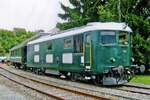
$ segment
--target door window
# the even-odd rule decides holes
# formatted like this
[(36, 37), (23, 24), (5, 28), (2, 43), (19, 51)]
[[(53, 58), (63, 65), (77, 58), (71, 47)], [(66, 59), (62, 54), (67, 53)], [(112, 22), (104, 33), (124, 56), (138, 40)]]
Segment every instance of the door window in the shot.
[(83, 34), (79, 34), (81, 35), (74, 36), (74, 49), (75, 53), (79, 53), (83, 51)]

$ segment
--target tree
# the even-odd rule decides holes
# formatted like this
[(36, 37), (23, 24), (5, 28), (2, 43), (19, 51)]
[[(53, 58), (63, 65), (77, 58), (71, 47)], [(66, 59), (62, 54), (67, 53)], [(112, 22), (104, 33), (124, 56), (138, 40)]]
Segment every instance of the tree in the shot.
[(62, 29), (62, 30), (71, 28), (81, 26), (87, 24), (88, 22), (92, 22), (99, 21), (99, 16), (97, 12), (98, 10), (98, 5), (104, 5), (106, 2), (106, 0), (91, 0), (93, 1), (87, 0), (69, 0), (70, 4), (74, 7), (69, 7), (64, 5), (64, 4), (61, 3), (61, 7), (64, 11), (66, 13), (62, 14), (58, 14), (61, 19), (69, 21), (65, 23), (58, 23), (57, 26), (58, 28)]
[[(145, 63), (145, 55), (147, 55), (147, 53), (150, 53), (150, 42), (147, 40), (150, 35), (150, 21), (148, 18), (150, 14), (149, 10), (150, 8), (150, 1), (146, 0), (131, 0), (133, 1), (125, 0), (109, 0), (107, 4), (106, 5), (102, 5), (98, 7), (98, 9), (99, 19), (102, 21), (112, 21), (119, 22), (119, 21), (128, 23), (131, 27), (133, 31), (133, 49), (134, 53), (133, 53), (134, 58), (136, 58), (136, 63), (142, 64)], [(120, 12), (120, 17), (119, 15)]]
[(18, 44), (22, 42), (28, 38), (35, 34), (36, 33), (23, 31), (22, 30), (16, 31), (12, 31), (1, 29), (0, 30), (0, 56), (5, 56), (8, 52), (9, 54), (9, 49)]
[(57, 27), (64, 30), (65, 29), (66, 29), (78, 26), (84, 25), (89, 22), (95, 21), (106, 22), (110, 21), (119, 22), (126, 22), (132, 28), (133, 32), (133, 49), (134, 53), (133, 53), (137, 63), (144, 63), (144, 57), (147, 52), (149, 52), (150, 47), (150, 43), (148, 40), (148, 39), (150, 36), (150, 18), (149, 20), (150, 14), (150, 1), (148, 0), (91, 0), (93, 1), (87, 0), (69, 0), (70, 2), (73, 6), (73, 8), (67, 7), (65, 5), (61, 4), (62, 8), (63, 9), (65, 13), (63, 14), (59, 14), (59, 17), (63, 19), (69, 21), (66, 23), (59, 23), (58, 22)]
[(134, 58), (136, 58), (135, 61), (136, 59), (136, 63), (144, 64), (145, 63), (145, 59), (146, 57), (150, 52), (150, 42), (149, 41), (144, 39), (144, 37), (142, 37), (138, 32), (136, 35), (135, 33), (134, 39), (132, 40), (134, 40), (133, 44), (134, 48), (133, 51), (134, 49)]

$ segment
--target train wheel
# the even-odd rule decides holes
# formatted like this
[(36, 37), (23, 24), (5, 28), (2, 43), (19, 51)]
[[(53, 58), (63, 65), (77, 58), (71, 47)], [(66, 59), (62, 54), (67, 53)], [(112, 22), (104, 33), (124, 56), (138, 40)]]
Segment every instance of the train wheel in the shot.
[(41, 75), (44, 75), (46, 70), (47, 69), (43, 68), (41, 70)]
[(37, 74), (39, 74), (39, 70), (38, 69), (34, 69), (34, 73)]
[(26, 71), (27, 69), (27, 67), (25, 66), (23, 66), (23, 70)]
[(14, 63), (14, 67), (17, 68), (15, 64)]
[(66, 79), (69, 79), (70, 81), (71, 77), (71, 73), (70, 72), (60, 71), (60, 76), (64, 75)]
[(41, 74), (43, 73), (41, 69), (36, 69), (34, 70), (35, 74), (39, 75), (43, 75)]
[(17, 67), (17, 65), (15, 63), (13, 64), (16, 69)]
[(71, 81), (76, 81), (77, 80), (77, 76), (76, 73), (71, 73)]
[(21, 69), (21, 66), (19, 65), (17, 65), (18, 69)]
[(34, 69), (33, 68), (29, 68), (30, 71), (33, 72), (34, 72)]
[(100, 75), (96, 75), (96, 77), (97, 78), (93, 79), (94, 84), (96, 85), (100, 85), (101, 83), (101, 79)]

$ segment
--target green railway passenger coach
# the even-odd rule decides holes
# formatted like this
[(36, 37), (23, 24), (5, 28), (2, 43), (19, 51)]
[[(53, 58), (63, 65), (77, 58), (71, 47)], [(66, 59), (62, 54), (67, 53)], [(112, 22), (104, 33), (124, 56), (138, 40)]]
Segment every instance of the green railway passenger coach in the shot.
[(20, 68), (27, 65), (26, 64), (27, 59), (26, 61), (27, 57), (27, 52), (26, 54), (27, 50), (27, 46), (24, 44), (20, 44), (10, 49), (10, 55), (11, 53), (10, 58), (10, 60), (13, 66)]
[(93, 22), (95, 23), (90, 23), (85, 26), (75, 28), (60, 32), (58, 34), (54, 35), (45, 36), (27, 43), (27, 66), (38, 72), (40, 71), (49, 72), (70, 78), (73, 80), (80, 79), (91, 79), (95, 81), (97, 83), (101, 83), (104, 85), (114, 85), (123, 84), (127, 82), (128, 82), (130, 70), (132, 65), (131, 64), (132, 55), (131, 46), (131, 33), (132, 31), (129, 26), (128, 27), (125, 23), (121, 23), (109, 22), (105, 23), (97, 22)]

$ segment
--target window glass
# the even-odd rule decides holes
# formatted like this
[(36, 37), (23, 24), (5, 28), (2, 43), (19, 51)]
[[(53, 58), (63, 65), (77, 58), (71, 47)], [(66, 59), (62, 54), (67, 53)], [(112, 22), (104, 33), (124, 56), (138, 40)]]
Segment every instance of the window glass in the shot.
[(72, 46), (72, 40), (70, 39), (65, 39), (64, 42), (64, 48), (71, 48)]
[(52, 50), (52, 43), (48, 43), (48, 47), (47, 48), (48, 50)]
[(91, 39), (91, 35), (89, 34), (87, 34), (86, 37), (86, 43), (90, 43)]
[(83, 34), (75, 36), (74, 37), (74, 52), (77, 53), (84, 51), (83, 50)]
[(35, 44), (37, 45), (34, 45), (34, 51), (37, 52), (39, 51), (39, 44)]
[(37, 63), (39, 62), (39, 55), (34, 55), (34, 62)]
[(101, 32), (101, 43), (104, 44), (115, 44), (116, 40), (116, 37), (115, 32), (111, 32), (109, 31), (107, 32), (106, 30), (105, 32)]
[(119, 44), (123, 45), (127, 45), (128, 43), (128, 33), (126, 32), (120, 32), (119, 35)]
[(53, 63), (53, 54), (47, 54), (46, 57), (46, 63)]

